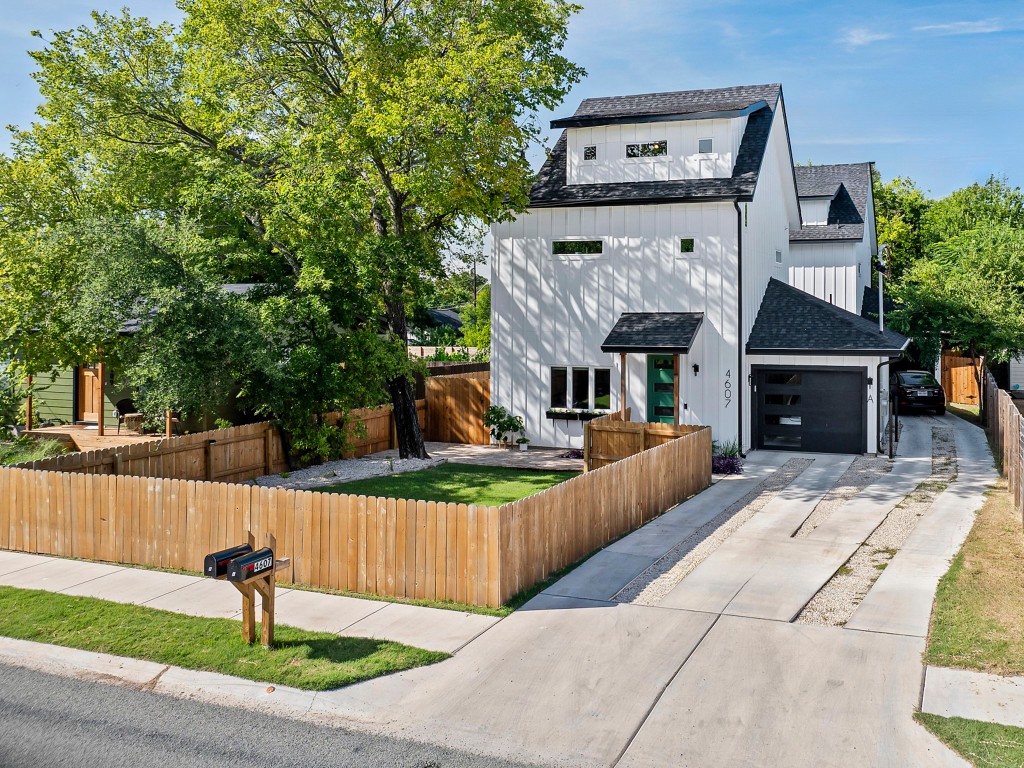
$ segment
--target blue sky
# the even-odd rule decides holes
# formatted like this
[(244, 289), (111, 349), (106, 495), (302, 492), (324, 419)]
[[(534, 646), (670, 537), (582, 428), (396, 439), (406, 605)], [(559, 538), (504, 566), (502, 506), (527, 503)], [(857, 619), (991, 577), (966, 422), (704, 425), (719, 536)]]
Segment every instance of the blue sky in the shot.
[[(936, 3), (863, 0), (859, 2), (716, 0), (582, 0), (585, 9), (572, 22), (566, 54), (589, 71), (554, 114), (540, 114), (542, 122), (570, 113), (585, 97), (782, 81), (796, 160), (820, 163), (874, 161), (885, 178), (907, 175), (936, 197), (992, 174), (1007, 175), (1015, 186), (1024, 184), (1024, 158), (1019, 139), (1024, 116), (1024, 5), (1019, 2)], [(28, 124), (39, 99), (25, 50), (39, 43), (28, 35), (31, 30), (63, 29), (87, 22), (92, 9), (115, 11), (126, 4), (136, 13), (158, 21), (180, 18), (173, 0), (0, 0), (0, 124)]]

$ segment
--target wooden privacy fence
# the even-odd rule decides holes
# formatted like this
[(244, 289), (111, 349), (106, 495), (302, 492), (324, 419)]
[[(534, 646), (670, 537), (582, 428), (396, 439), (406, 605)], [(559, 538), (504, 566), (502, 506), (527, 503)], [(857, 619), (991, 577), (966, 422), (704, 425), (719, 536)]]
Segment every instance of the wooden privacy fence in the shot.
[(985, 370), (985, 389), (986, 429), (996, 462), (1000, 470), (1007, 478), (1009, 491), (1013, 496), (1015, 508), (1020, 514), (1024, 507), (1024, 418), (1015, 400), (1006, 391), (999, 389), (991, 373)]
[(279, 432), (270, 422), (264, 422), (85, 452), (70, 453), (17, 465), (22, 468), (92, 474), (123, 475), (142, 477), (230, 482), (238, 482), (286, 470), (287, 466)]
[[(171, 479), (239, 482), (288, 470), (279, 430), (268, 422), (258, 423), (87, 452), (71, 453), (16, 465), (20, 468), (65, 472), (118, 475)], [(352, 446), (345, 458), (360, 457), (397, 446), (391, 405), (378, 408), (354, 410), (348, 413)], [(417, 400), (417, 412), (422, 428), (426, 422), (426, 402)], [(341, 418), (339, 414), (328, 414), (325, 419), (336, 424)], [(365, 430), (358, 428), (359, 424), (365, 425)]]
[(947, 401), (952, 403), (978, 405), (980, 400), (978, 383), (976, 375), (982, 368), (982, 361), (965, 356), (958, 352), (946, 350), (942, 353), (941, 376), (941, 383), (946, 395)]
[(260, 540), (269, 532), (277, 536), (279, 556), (292, 558), (291, 573), (282, 576), (297, 584), (399, 597), (448, 600), (495, 607), (540, 580), (669, 509), (710, 484), (711, 429), (704, 428), (512, 504), (494, 507), (389, 499), (200, 481), (0, 468), (0, 549), (198, 571), (206, 554), (244, 541), (249, 530)]
[(453, 375), (431, 377), (426, 380), (426, 405), (429, 416), (426, 439), (431, 441), (486, 445), (490, 443), (489, 430), (482, 424), (490, 403), (490, 371), (482, 371)]
[(584, 466), (586, 472), (614, 463), (623, 459), (666, 443), (680, 437), (703, 429), (703, 427), (683, 425), (675, 426), (669, 424), (636, 422), (628, 422), (629, 412), (627, 408), (625, 421), (620, 413), (613, 413), (587, 423), (584, 428)]

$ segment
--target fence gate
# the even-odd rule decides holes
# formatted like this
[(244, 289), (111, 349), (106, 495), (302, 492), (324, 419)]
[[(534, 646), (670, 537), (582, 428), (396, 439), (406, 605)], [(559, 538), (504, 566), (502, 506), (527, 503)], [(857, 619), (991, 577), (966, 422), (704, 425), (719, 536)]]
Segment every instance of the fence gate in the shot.
[(490, 443), (490, 435), (483, 422), (487, 410), (490, 406), (490, 372), (485, 372), (432, 377), (426, 379), (427, 423), (426, 439), (431, 441), (486, 445)]
[(981, 362), (954, 351), (943, 351), (942, 355), (941, 376), (941, 383), (946, 395), (947, 402), (962, 404), (979, 405), (980, 401), (977, 375), (981, 368)]

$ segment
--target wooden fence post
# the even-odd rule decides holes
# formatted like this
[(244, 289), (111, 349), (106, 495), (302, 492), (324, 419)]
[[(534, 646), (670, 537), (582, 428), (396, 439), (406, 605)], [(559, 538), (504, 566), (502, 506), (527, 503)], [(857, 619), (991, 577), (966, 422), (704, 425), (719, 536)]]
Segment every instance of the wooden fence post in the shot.
[(204, 446), (205, 478), (208, 481), (214, 481), (214, 470), (212, 452), (212, 447), (216, 442), (216, 440), (207, 440)]
[(273, 464), (272, 452), (274, 428), (272, 424), (268, 422), (266, 428), (264, 435), (264, 471), (266, 475), (272, 474)]

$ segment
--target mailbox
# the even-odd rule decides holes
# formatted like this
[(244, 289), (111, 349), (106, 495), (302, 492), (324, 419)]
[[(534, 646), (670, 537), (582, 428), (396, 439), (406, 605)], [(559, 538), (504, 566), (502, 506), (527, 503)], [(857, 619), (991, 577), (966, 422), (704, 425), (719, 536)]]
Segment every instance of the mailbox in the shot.
[(253, 552), (252, 546), (244, 544), (206, 555), (204, 562), (204, 575), (208, 577), (217, 578), (221, 578), (227, 575), (229, 562), (234, 559)]
[(259, 550), (236, 557), (229, 562), (227, 569), (227, 580), (232, 582), (243, 583), (274, 571), (274, 554), (272, 549), (267, 546)]

